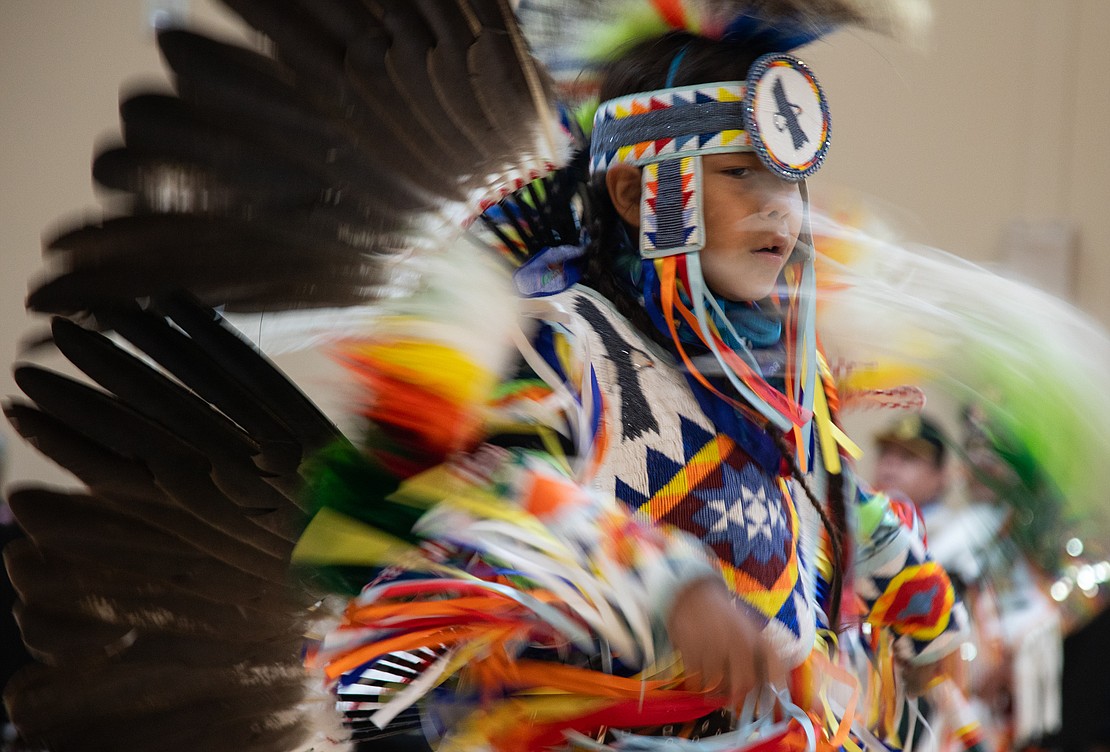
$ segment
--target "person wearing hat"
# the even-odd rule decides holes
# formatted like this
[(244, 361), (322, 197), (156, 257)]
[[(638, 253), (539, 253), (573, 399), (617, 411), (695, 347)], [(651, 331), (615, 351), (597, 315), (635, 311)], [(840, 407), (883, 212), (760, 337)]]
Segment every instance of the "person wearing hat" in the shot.
[[(1027, 710), (1020, 723), (1012, 716), (1013, 706), (1008, 697), (1015, 689), (1013, 674), (1016, 644), (1006, 644), (999, 590), (1010, 590), (1015, 584), (1012, 559), (1004, 568), (999, 566), (1007, 557), (999, 543), (1007, 515), (999, 505), (985, 502), (970, 482), (971, 501), (946, 500), (949, 484), (948, 439), (934, 421), (915, 414), (895, 422), (874, 437), (878, 453), (874, 481), (879, 490), (913, 503), (925, 525), (930, 553), (944, 567), (972, 613), (972, 632), (963, 651), (965, 666), (949, 671), (958, 677), (959, 692), (966, 697), (966, 706), (981, 725), (980, 730), (990, 747), (1005, 748), (1013, 741), (1028, 741), (1052, 727), (1055, 713), (1051, 690), (1053, 662), (1034, 661), (1036, 675), (1049, 677), (1029, 692), (1043, 691), (1037, 712), (1047, 720), (1028, 721), (1024, 717), (1034, 715)], [(1054, 620), (1048, 611), (1040, 611), (1047, 619), (1035, 642), (1051, 657), (1059, 634), (1053, 639)], [(952, 719), (938, 715), (942, 710), (925, 708), (925, 714), (942, 735)], [(973, 464), (971, 481), (980, 475), (974, 466), (984, 453), (965, 445), (964, 457)], [(929, 701), (942, 700), (940, 695), (929, 695)], [(1038, 604), (1046, 603), (1047, 598), (1034, 598)], [(1014, 734), (1019, 727), (1031, 729)]]
[(878, 453), (874, 483), (878, 489), (891, 495), (904, 497), (913, 502), (927, 522), (943, 500), (949, 481), (946, 463), (947, 453), (945, 436), (935, 422), (923, 416), (913, 415), (896, 422), (875, 437)]

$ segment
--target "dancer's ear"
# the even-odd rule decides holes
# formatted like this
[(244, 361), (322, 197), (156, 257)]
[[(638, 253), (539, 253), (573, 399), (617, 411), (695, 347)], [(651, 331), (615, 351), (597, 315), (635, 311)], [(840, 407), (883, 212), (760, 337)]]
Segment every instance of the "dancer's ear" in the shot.
[(630, 165), (618, 164), (610, 167), (606, 173), (605, 180), (607, 189), (612, 203), (617, 213), (628, 225), (638, 228), (640, 224), (640, 203), (642, 190), (641, 181), (641, 169)]

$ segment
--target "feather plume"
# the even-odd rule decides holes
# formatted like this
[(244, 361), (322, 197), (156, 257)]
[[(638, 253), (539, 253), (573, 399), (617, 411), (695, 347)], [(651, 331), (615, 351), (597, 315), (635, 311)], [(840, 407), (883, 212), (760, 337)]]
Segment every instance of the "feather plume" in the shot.
[(730, 34), (739, 17), (747, 16), (769, 26), (781, 28), (785, 31), (793, 27), (808, 27), (816, 31), (825, 31), (842, 26), (856, 26), (896, 37), (907, 38), (916, 34), (929, 23), (931, 16), (928, 0), (687, 0), (687, 15), (699, 19), (700, 26), (709, 36)]
[(130, 196), (130, 214), (62, 234), (50, 247), (63, 272), (31, 291), (30, 307), (67, 315), (186, 288), (206, 302), (244, 311), (351, 306), (411, 290), (411, 277), (396, 274), (396, 261), (448, 245), (483, 205), (550, 171), (567, 158), (570, 143), (557, 118), (544, 74), (529, 53), (505, 0), (387, 2), (371, 6), (337, 0), (325, 3), (229, 0), (228, 5), (272, 41), (272, 54), (253, 51), (184, 30), (162, 31), (158, 42), (174, 79), (175, 95), (138, 93), (122, 104), (123, 142), (100, 153), (93, 172), (100, 183)]
[[(256, 350), (224, 326), (218, 316), (187, 297), (174, 294), (152, 303), (162, 316), (127, 304), (92, 312), (100, 326), (117, 326), (143, 351), (166, 365), (163, 373), (105, 338), (65, 320), (54, 321), (53, 336), (59, 350), (99, 385), (99, 389), (34, 366), (20, 366), (15, 378), (35, 405), (15, 401), (4, 410), (18, 431), (86, 484), (87, 494), (26, 487), (11, 496), (11, 506), (29, 538), (6, 550), (6, 564), (20, 599), (16, 614), (31, 652), (43, 664), (26, 668), (9, 686), (7, 702), (25, 740), (50, 749), (252, 749), (269, 752), (309, 749), (301, 744), (345, 745), (344, 734), (306, 691), (301, 648), (319, 592), (315, 583), (293, 579), (288, 559), (302, 526), (300, 462), (307, 452), (341, 439), (335, 427)], [(73, 684), (95, 684), (97, 692), (73, 698)]]
[(517, 0), (517, 13), (536, 57), (547, 66), (566, 100), (580, 104), (596, 94), (596, 76), (600, 67), (630, 46), (674, 30), (684, 30), (704, 36), (750, 44), (758, 52), (786, 52), (813, 41), (841, 26), (857, 26), (910, 41), (921, 39), (931, 20), (929, 0), (615, 0), (607, 3), (596, 0)]
[(814, 227), (834, 255), (822, 257), (819, 321), (830, 356), (846, 366), (842, 389), (850, 398), (852, 391), (898, 387), (907, 380), (945, 390), (960, 404), (979, 403), (1016, 447), (1023, 447), (1058, 490), (1065, 518), (1092, 531), (1089, 540), (1110, 540), (1110, 515), (1102, 494), (1110, 480), (1105, 458), (1110, 452), (1105, 426), (1110, 419), (1110, 404), (1104, 384), (1110, 365), (1110, 338), (1104, 329), (1068, 304), (1026, 284), (1012, 280), (932, 248), (911, 248), (819, 216)]

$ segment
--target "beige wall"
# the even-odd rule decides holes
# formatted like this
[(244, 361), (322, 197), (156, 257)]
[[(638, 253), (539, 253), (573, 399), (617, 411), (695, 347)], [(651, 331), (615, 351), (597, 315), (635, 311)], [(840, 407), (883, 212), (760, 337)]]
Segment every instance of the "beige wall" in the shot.
[[(1110, 325), (1110, 296), (1102, 289), (1110, 269), (1110, 213), (1105, 178), (1110, 172), (1110, 153), (1102, 134), (1110, 118), (1110, 51), (1104, 43), (1110, 27), (1110, 2), (1093, 0), (935, 0), (936, 24), (926, 50), (918, 52), (862, 32), (841, 32), (804, 53), (829, 91), (834, 113), (834, 148), (827, 167), (814, 181), (814, 191), (831, 193), (843, 188), (876, 197), (897, 210), (909, 239), (936, 245), (978, 261), (1003, 259), (1002, 238), (1007, 224), (1018, 218), (1072, 220), (1079, 232), (1077, 302)], [(27, 279), (38, 266), (38, 248), (44, 229), (95, 205), (87, 170), (93, 142), (114, 132), (119, 83), (159, 69), (146, 16), (150, 3), (142, 0), (4, 0), (4, 21), (0, 33), (0, 361), (15, 359), (17, 341), (28, 328), (21, 306)], [(10, 478), (43, 477), (51, 472), (27, 449), (12, 441)], [(206, 21), (222, 22), (211, 2), (194, 0), (191, 13)], [(0, 394), (16, 390), (6, 370), (0, 376)], [(310, 389), (328, 378), (308, 374)], [(856, 431), (870, 433), (866, 419)]]
[(935, 0), (935, 25), (925, 50), (911, 50), (884, 39), (853, 32), (839, 34), (805, 52), (828, 88), (834, 111), (834, 147), (827, 167), (815, 179), (816, 185), (850, 185), (914, 213), (913, 238), (985, 263), (1003, 259), (1002, 231), (1012, 219), (1070, 219), (1080, 226), (1079, 304), (1110, 323), (1110, 295), (1101, 294), (1098, 282), (1106, 254), (1096, 252), (1110, 242), (1110, 225), (1102, 208), (1109, 193), (1104, 178), (1110, 165), (1110, 150), (1102, 133), (1110, 113), (1110, 51), (1103, 40), (1110, 29), (1110, 4), (1097, 0), (993, 0), (974, 2)]
[[(0, 26), (0, 290), (0, 391), (4, 397), (18, 393), (6, 364), (18, 359), (18, 343), (33, 324), (39, 332), (46, 324), (28, 318), (22, 309), (28, 281), (40, 268), (39, 245), (58, 228), (71, 226), (83, 216), (96, 216), (96, 198), (90, 176), (90, 162), (95, 146), (118, 135), (118, 102), (120, 90), (143, 82), (165, 81), (149, 20), (152, 7), (188, 7), (191, 18), (222, 34), (236, 34), (227, 14), (210, 0), (2, 0), (4, 21)], [(62, 480), (65, 476), (16, 437), (5, 420), (0, 422), (0, 434), (8, 446), (7, 481), (31, 478)], [(60, 367), (57, 357), (45, 360), (51, 367)], [(306, 376), (311, 386), (317, 379), (311, 374)]]

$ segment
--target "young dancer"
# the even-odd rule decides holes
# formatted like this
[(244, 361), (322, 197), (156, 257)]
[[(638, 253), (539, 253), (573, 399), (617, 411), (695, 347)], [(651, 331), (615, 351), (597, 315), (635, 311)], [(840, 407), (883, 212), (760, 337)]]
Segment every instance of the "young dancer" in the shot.
[[(829, 109), (814, 74), (789, 52), (832, 23), (863, 20), (851, 4), (830, 4), (816, 22), (789, 4), (646, 4), (670, 30), (622, 51), (608, 72), (587, 150), (592, 195), (584, 201), (571, 168), (535, 184), (564, 154), (546, 83), (503, 0), (416, 3), (298, 2), (273, 5), (237, 0), (228, 3), (273, 41), (272, 57), (176, 30), (160, 36), (178, 95), (140, 94), (124, 104), (125, 144), (98, 157), (97, 180), (131, 195), (124, 215), (59, 237), (62, 271), (32, 291), (30, 306), (116, 330), (161, 363), (174, 382), (70, 321), (54, 324), (56, 344), (115, 397), (28, 365), (17, 376), (33, 402), (8, 408), (20, 431), (86, 482), (88, 494), (30, 490), (12, 498), (32, 541), (9, 554), (27, 640), (42, 663), (16, 680), (8, 695), (15, 722), (37, 746), (146, 749), (317, 749), (340, 735), (312, 721), (326, 705), (303, 688), (301, 638), (311, 635), (308, 663), (334, 683), (353, 741), (381, 744), (381, 733), (418, 726), (445, 749), (528, 749), (603, 742), (616, 729), (638, 729), (638, 737), (735, 735), (724, 744), (804, 738), (837, 747), (868, 726), (841, 664), (860, 655), (843, 648), (860, 619), (893, 631), (897, 660), (914, 672), (954, 648), (962, 618), (945, 575), (877, 498), (856, 489), (814, 328), (812, 244), (804, 179), (821, 165), (829, 142)], [(248, 347), (230, 337), (205, 305), (252, 310), (349, 305), (393, 294), (345, 356), (371, 389), (369, 435), (350, 443)], [(528, 247), (515, 278), (531, 336), (515, 334), (514, 310), (481, 285), (483, 265), (453, 232), (490, 193), (510, 196), (485, 214), (498, 241)], [(392, 260), (461, 244), (472, 255), (444, 275), (421, 268), (417, 285)], [(376, 570), (292, 583), (285, 580), (290, 559), (302, 565), (371, 565)], [(328, 614), (337, 580), (361, 588), (326, 638), (311, 621)], [(515, 342), (522, 366), (507, 380), (497, 363), (502, 337)], [(752, 689), (765, 691), (758, 722), (741, 705)], [(69, 703), (77, 681), (105, 687)], [(301, 506), (317, 512), (306, 529)]]

